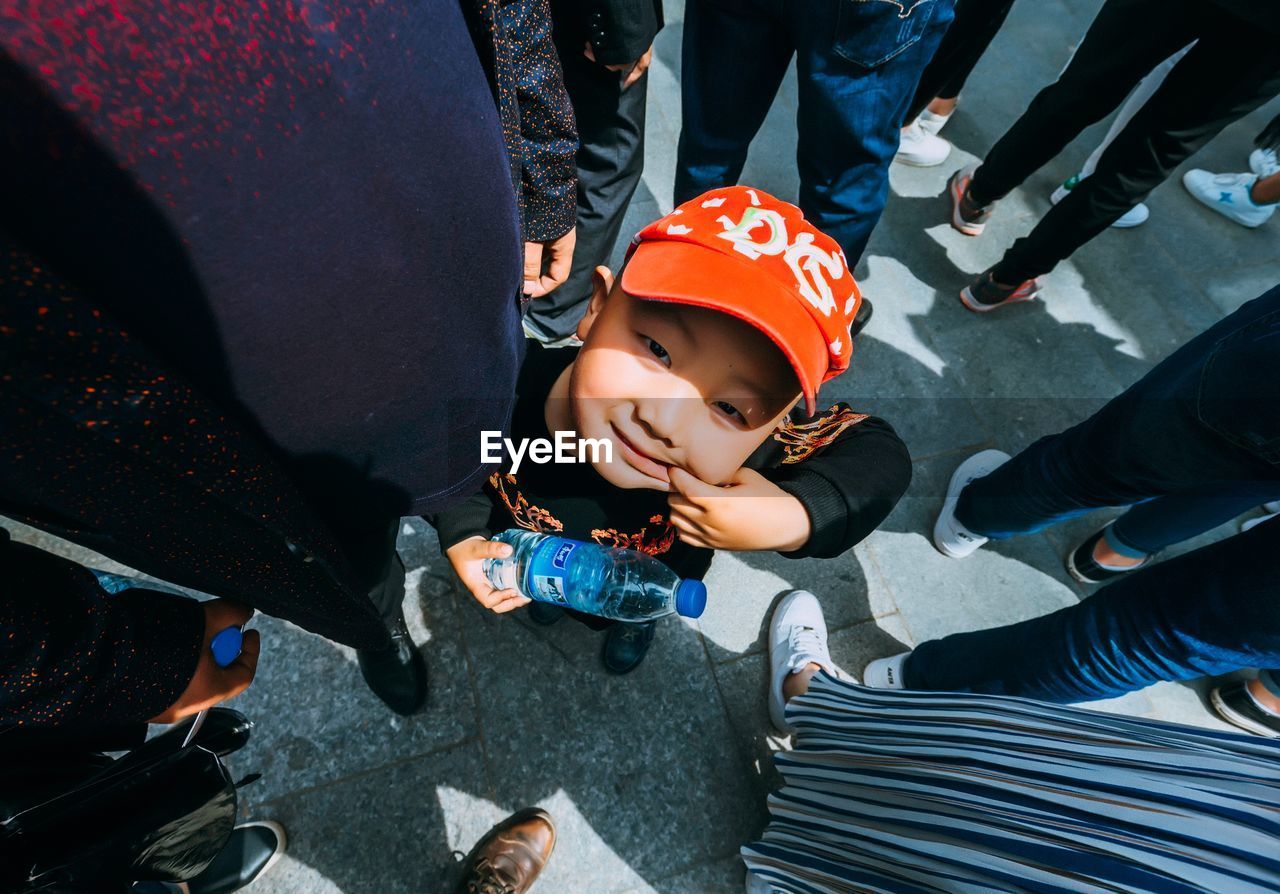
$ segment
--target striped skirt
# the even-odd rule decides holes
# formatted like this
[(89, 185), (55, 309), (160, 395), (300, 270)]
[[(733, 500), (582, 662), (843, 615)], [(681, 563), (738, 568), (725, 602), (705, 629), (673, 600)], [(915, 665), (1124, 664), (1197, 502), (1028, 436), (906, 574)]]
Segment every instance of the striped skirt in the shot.
[(1280, 742), (1007, 697), (873, 690), (818, 674), (805, 695), (790, 702), (786, 717), (797, 727), (796, 750), (774, 757), (786, 785), (769, 799), (770, 822), (761, 839), (741, 850), (749, 869), (789, 894), (841, 892), (1206, 892), (1228, 894), (1280, 891)]

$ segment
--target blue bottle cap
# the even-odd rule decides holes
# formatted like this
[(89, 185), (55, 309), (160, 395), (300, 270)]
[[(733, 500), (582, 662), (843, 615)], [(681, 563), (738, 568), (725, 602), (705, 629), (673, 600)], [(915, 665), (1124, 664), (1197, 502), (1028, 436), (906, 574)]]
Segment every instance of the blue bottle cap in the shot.
[(210, 640), (210, 650), (217, 666), (225, 668), (232, 664), (241, 654), (243, 635), (240, 627), (233, 626), (223, 629)]
[(681, 616), (695, 619), (700, 617), (705, 610), (707, 598), (707, 591), (705, 585), (701, 580), (691, 579), (685, 579), (678, 584), (676, 595), (676, 611)]

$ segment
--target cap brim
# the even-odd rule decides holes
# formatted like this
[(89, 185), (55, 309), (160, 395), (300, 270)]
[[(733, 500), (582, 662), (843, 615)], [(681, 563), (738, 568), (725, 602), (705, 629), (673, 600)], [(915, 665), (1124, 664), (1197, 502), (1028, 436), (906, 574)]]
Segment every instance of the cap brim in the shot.
[[(635, 249), (622, 272), (621, 286), (628, 294), (640, 299), (671, 302), (717, 310), (743, 320), (769, 337), (786, 357), (798, 378), (809, 416), (815, 413), (817, 391), (829, 366), (828, 347), (816, 322), (800, 303), (800, 297), (781, 284), (752, 270), (750, 258), (739, 259), (690, 243), (675, 241), (641, 242)], [(745, 289), (737, 284), (748, 280), (752, 285)], [(812, 370), (823, 371), (815, 376)]]

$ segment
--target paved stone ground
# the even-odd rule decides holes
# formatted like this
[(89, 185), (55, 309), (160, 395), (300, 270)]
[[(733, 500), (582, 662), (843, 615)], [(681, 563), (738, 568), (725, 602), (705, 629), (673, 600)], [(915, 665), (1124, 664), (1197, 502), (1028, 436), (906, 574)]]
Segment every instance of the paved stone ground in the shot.
[[(764, 699), (766, 620), (776, 595), (795, 586), (811, 589), (825, 601), (835, 659), (849, 670), (933, 636), (1023, 619), (1067, 605), (1088, 594), (1066, 576), (1060, 559), (1104, 514), (981, 551), (962, 563), (936, 554), (926, 536), (952, 468), (969, 452), (990, 445), (1013, 451), (1084, 416), (1185, 340), (1280, 279), (1280, 220), (1251, 232), (1218, 218), (1189, 199), (1176, 175), (1151, 197), (1152, 220), (1140, 229), (1106, 232), (1051, 275), (1044, 301), (981, 318), (962, 309), (954, 297), (969, 275), (986, 267), (1048, 208), (1047, 194), (1081, 163), (1103, 131), (1092, 129), (1003, 204), (982, 240), (966, 240), (947, 227), (943, 186), (951, 171), (988, 148), (1065, 61), (1100, 0), (1045, 0), (1020, 4), (980, 65), (946, 134), (957, 147), (944, 167), (925, 170), (894, 167), (891, 201), (857, 275), (878, 310), (850, 373), (829, 391), (894, 422), (915, 457), (915, 480), (908, 495), (880, 531), (839, 560), (794, 562), (770, 555), (719, 555), (708, 579), (713, 600), (701, 622), (664, 621), (648, 661), (630, 678), (610, 678), (598, 665), (599, 636), (574, 623), (535, 629), (519, 616), (491, 617), (455, 591), (433, 533), (419, 521), (406, 522), (400, 546), (409, 569), (407, 611), (434, 675), (429, 711), (411, 721), (393, 717), (363, 688), (352, 652), (269, 619), (258, 619), (265, 645), (257, 683), (236, 705), (257, 721), (254, 743), (233, 759), (236, 772), (263, 771), (265, 778), (244, 792), (249, 813), (284, 821), (291, 834), (291, 854), (255, 891), (314, 894), (449, 891), (454, 850), (464, 850), (494, 822), (526, 804), (547, 806), (560, 822), (560, 844), (538, 890), (550, 894), (726, 894), (743, 890), (737, 848), (764, 827), (766, 794), (776, 781), (768, 754), (782, 744), (770, 735)], [(647, 170), (624, 233), (669, 209), (679, 115), (680, 3), (670, 1), (652, 72)], [(754, 149), (743, 181), (794, 199), (794, 80), (788, 80)], [(1166, 684), (1101, 707), (1142, 715), (1212, 725), (1200, 701), (1203, 687)], [(1252, 137), (1280, 106), (1276, 102), (1221, 134), (1194, 162), (1215, 170), (1243, 170)]]

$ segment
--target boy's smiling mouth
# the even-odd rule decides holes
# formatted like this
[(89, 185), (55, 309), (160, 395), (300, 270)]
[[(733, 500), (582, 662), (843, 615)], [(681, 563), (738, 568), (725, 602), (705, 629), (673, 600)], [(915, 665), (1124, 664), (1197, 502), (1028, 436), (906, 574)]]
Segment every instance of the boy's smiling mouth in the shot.
[(609, 422), (615, 440), (621, 448), (622, 455), (631, 466), (642, 473), (661, 482), (670, 483), (669, 469), (671, 464), (665, 463), (650, 456), (642, 451), (631, 441), (627, 438), (616, 424)]

